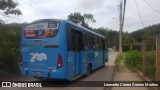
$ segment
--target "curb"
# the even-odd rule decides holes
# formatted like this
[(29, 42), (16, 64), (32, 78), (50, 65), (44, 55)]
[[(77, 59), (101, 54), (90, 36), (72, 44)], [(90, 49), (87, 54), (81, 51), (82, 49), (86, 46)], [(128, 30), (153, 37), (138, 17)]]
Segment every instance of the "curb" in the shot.
[[(148, 77), (144, 76), (142, 72), (138, 71), (137, 72), (138, 76), (144, 81), (151, 81)], [(148, 86), (149, 90), (158, 90), (158, 88), (156, 87), (149, 87)]]

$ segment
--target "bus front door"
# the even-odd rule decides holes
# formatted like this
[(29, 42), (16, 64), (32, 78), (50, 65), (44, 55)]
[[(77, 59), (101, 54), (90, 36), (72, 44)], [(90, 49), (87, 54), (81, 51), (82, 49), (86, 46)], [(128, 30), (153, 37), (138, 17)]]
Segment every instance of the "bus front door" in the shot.
[[(68, 48), (72, 48), (70, 49), (72, 50), (68, 51), (68, 70), (71, 72), (69, 73), (68, 71), (68, 75), (70, 75), (67, 77), (72, 76), (72, 78), (78, 75), (80, 75), (80, 51), (82, 48), (82, 33), (76, 30), (72, 29), (71, 28), (70, 35), (69, 33), (68, 38), (71, 38), (69, 39), (68, 40), (68, 46), (72, 46)], [(69, 74), (73, 73), (72, 74), (72, 75)]]
[(80, 62), (81, 56), (80, 58), (81, 54), (80, 56), (80, 51), (82, 48), (82, 33), (77, 31), (75, 31), (73, 32), (74, 36), (74, 39), (73, 37), (74, 45), (73, 43), (74, 47), (75, 59), (75, 74), (78, 75), (80, 74)]

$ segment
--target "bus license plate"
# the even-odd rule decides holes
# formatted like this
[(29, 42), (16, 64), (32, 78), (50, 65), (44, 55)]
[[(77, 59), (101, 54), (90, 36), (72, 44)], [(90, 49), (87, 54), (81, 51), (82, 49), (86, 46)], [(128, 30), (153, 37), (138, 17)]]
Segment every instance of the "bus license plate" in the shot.
[(42, 75), (42, 72), (36, 71), (33, 73), (36, 75)]

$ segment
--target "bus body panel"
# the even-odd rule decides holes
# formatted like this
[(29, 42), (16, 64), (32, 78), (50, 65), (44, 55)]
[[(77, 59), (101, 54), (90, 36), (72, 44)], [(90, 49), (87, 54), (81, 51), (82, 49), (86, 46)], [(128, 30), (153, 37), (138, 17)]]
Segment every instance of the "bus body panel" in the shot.
[[(75, 75), (80, 75), (81, 74), (80, 71), (80, 64), (81, 66), (80, 62), (81, 60), (80, 56), (80, 52), (68, 51), (68, 64), (67, 62), (68, 66), (68, 70), (71, 74), (72, 72), (72, 77), (77, 76)], [(68, 72), (68, 74), (69, 74), (69, 73)]]
[(72, 79), (76, 74), (76, 58), (75, 60), (76, 56), (75, 53), (72, 51), (68, 51), (68, 56), (67, 69), (67, 77), (69, 80), (73, 80)]
[(87, 68), (85, 68), (85, 70), (82, 68), (87, 67), (89, 63), (90, 64), (92, 65), (92, 70), (94, 70), (99, 67), (103, 65), (104, 65), (103, 60), (103, 51), (99, 50), (95, 50), (97, 51), (82, 51), (81, 59), (82, 57), (83, 59), (82, 58), (82, 63), (83, 63), (81, 67), (83, 67), (81, 68), (83, 73), (86, 73)]
[(95, 51), (80, 51), (78, 56), (77, 53), (72, 52), (74, 51), (68, 51), (68, 61), (67, 66), (68, 64), (68, 68), (67, 72), (68, 70), (67, 76), (68, 74), (68, 79), (71, 79), (72, 81), (72, 78), (78, 75), (83, 75), (87, 73), (87, 67), (90, 63), (92, 66), (92, 70), (94, 70), (98, 68), (99, 67), (100, 67), (105, 64), (105, 59), (103, 59), (103, 51), (99, 50)]

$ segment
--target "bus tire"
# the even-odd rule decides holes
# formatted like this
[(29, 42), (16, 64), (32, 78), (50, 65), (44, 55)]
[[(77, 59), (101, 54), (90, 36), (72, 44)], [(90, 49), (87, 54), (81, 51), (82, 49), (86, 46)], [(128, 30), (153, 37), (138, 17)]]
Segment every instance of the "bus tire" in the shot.
[(86, 76), (89, 76), (91, 73), (91, 67), (92, 69), (91, 64), (89, 64), (87, 68)]
[(105, 63), (104, 65), (101, 66), (104, 67), (105, 67)]

